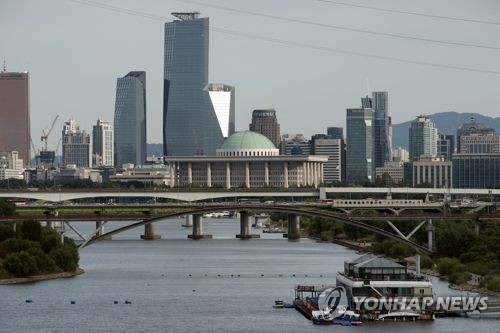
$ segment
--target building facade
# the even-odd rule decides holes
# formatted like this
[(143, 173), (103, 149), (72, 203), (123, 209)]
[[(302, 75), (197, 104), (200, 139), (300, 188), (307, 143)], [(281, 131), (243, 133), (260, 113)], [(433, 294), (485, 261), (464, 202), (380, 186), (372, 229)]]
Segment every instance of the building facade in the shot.
[(483, 134), (475, 133), (468, 135), (462, 135), (460, 142), (460, 150), (461, 154), (481, 154), (500, 153), (500, 136), (493, 134)]
[(24, 164), (27, 165), (31, 164), (30, 139), (30, 111), (29, 72), (8, 72), (4, 69), (0, 74), (0, 151), (17, 151)]
[(174, 156), (215, 155), (216, 149), (220, 147), (224, 139), (224, 135), (207, 90), (209, 65), (209, 18), (200, 18), (198, 12), (189, 12), (187, 13), (171, 13), (178, 19), (165, 24), (164, 84), (163, 117), (163, 144), (165, 155)]
[(462, 153), (462, 137), (467, 136), (473, 135), (477, 136), (490, 135), (494, 135), (496, 131), (492, 128), (488, 128), (483, 124), (476, 122), (474, 117), (472, 117), (468, 123), (462, 125), (457, 131), (457, 153), (460, 154)]
[(217, 117), (218, 123), (222, 132), (223, 137), (227, 138), (235, 132), (235, 88), (225, 84), (217, 84), (211, 83), (204, 88), (208, 92), (213, 109)]
[(395, 162), (408, 162), (409, 160), (409, 151), (401, 147), (397, 147), (399, 148), (393, 149), (392, 154), (392, 160)]
[(500, 187), (500, 153), (493, 153), (489, 154), (457, 154), (452, 157), (453, 167), (453, 188), (483, 188), (492, 189)]
[(386, 161), (391, 161), (392, 157), (392, 134), (391, 121), (388, 112), (388, 92), (372, 92), (372, 108), (374, 111), (374, 161), (375, 167), (383, 167)]
[(279, 146), (281, 139), (280, 130), (280, 126), (277, 120), (276, 113), (275, 109), (265, 109), (261, 110), (254, 110), (252, 113), (252, 121), (249, 126), (249, 130), (254, 132), (259, 133), (267, 137), (276, 147), (280, 147)]
[(439, 134), (438, 136), (437, 147), (437, 155), (442, 156), (448, 161), (451, 161), (451, 158), (454, 153), (455, 149), (455, 140), (454, 135), (443, 134)]
[(346, 180), (352, 182), (358, 182), (367, 180), (373, 183), (375, 174), (374, 159), (374, 113), (372, 109), (347, 109), (347, 118), (346, 122), (347, 126), (346, 173)]
[(24, 175), (23, 160), (19, 158), (19, 154), (17, 151), (1, 152), (0, 150), (0, 180), (11, 179), (24, 179)]
[(416, 161), (411, 164), (413, 169), (412, 174), (413, 179), (412, 183), (413, 187), (423, 184), (428, 184), (434, 188), (447, 188), (452, 187), (453, 174), (452, 163), (451, 161), (447, 161), (442, 157), (423, 157)]
[(342, 175), (343, 171), (342, 168), (343, 140), (339, 139), (332, 139), (327, 135), (317, 135), (312, 137), (311, 142), (312, 153), (315, 155), (328, 156), (328, 160), (324, 163), (323, 168), (323, 180), (325, 184), (330, 184), (334, 182), (340, 182), (342, 179)]
[(108, 122), (98, 119), (97, 124), (93, 126), (92, 147), (93, 145), (93, 166), (114, 166), (114, 134), (112, 126)]
[(437, 148), (438, 132), (435, 125), (428, 116), (420, 115), (414, 120), (412, 122), (409, 129), (409, 155), (410, 161), (418, 160), (422, 155), (429, 156), (437, 156)]
[(282, 140), (280, 144), (280, 155), (311, 155), (311, 146), (310, 141), (305, 138), (303, 134), (282, 134)]
[(71, 119), (63, 124), (62, 139), (62, 167), (66, 168), (69, 166), (75, 166), (78, 168), (90, 168), (92, 160), (92, 148), (90, 135), (80, 129), (76, 124), (75, 120)]
[(275, 187), (285, 188), (294, 187), (318, 187), (323, 181), (323, 165), (327, 160), (327, 156), (281, 156), (270, 140), (258, 133), (246, 131), (247, 132), (237, 132), (227, 139), (217, 152), (217, 156), (213, 157), (198, 156), (188, 157), (166, 157), (164, 161), (171, 166), (171, 187), (177, 186), (184, 187), (215, 187), (228, 189), (233, 188), (252, 188)]
[(403, 168), (404, 163), (399, 161), (395, 162), (386, 162), (384, 166), (376, 168), (376, 178), (378, 178), (382, 179), (384, 175), (384, 174), (388, 174), (394, 182), (399, 184), (403, 183), (404, 177), (404, 166)]
[(114, 120), (114, 159), (115, 165), (119, 167), (123, 164), (128, 163), (133, 163), (136, 165), (144, 165), (146, 158), (146, 73), (143, 71), (132, 71), (123, 77), (117, 79), (117, 83)]

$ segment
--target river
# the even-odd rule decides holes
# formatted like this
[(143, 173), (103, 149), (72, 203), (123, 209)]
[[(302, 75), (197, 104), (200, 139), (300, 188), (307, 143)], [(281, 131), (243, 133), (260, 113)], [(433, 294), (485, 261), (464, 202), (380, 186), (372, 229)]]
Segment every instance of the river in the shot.
[[(334, 244), (319, 243), (306, 239), (295, 241), (283, 240), (281, 234), (263, 234), (263, 239), (244, 241), (233, 238), (239, 231), (239, 222), (233, 219), (205, 219), (204, 232), (214, 234), (214, 240), (193, 241), (185, 239), (190, 230), (181, 226), (183, 221), (175, 219), (156, 224), (156, 231), (162, 235), (162, 241), (139, 241), (142, 228), (129, 231), (115, 236), (114, 240), (96, 243), (80, 251), (80, 265), (87, 273), (74, 278), (45, 281), (24, 285), (0, 286), (0, 332), (253, 332), (324, 332), (328, 331), (385, 332), (500, 332), (500, 321), (489, 319), (441, 318), (427, 322), (395, 323), (366, 323), (359, 327), (315, 326), (294, 309), (272, 309), (276, 297), (292, 302), (294, 285), (299, 283), (316, 284), (334, 284), (337, 272), (343, 270), (343, 262), (359, 256), (356, 252)], [(435, 293), (442, 295), (457, 295), (457, 291), (449, 290), (446, 283), (433, 279)], [(75, 223), (77, 227), (86, 234), (90, 233), (93, 223)], [(34, 303), (26, 303), (25, 299), (32, 299)], [(127, 299), (132, 304), (124, 304)]]

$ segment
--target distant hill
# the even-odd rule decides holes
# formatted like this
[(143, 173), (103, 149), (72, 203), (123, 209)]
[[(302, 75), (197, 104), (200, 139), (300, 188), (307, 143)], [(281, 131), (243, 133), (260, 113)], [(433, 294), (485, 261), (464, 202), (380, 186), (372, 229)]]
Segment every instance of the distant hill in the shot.
[(147, 156), (163, 156), (163, 144), (159, 143), (148, 143), (147, 146)]
[[(457, 129), (465, 123), (469, 122), (471, 117), (474, 117), (476, 122), (485, 124), (486, 126), (494, 128), (498, 134), (500, 131), (500, 117), (494, 118), (475, 113), (442, 112), (430, 115), (429, 116), (436, 125), (439, 133), (446, 134), (452, 134), (456, 136)], [(393, 148), (401, 147), (408, 149), (409, 144), (408, 141), (408, 132), (411, 121), (398, 124), (393, 124)]]

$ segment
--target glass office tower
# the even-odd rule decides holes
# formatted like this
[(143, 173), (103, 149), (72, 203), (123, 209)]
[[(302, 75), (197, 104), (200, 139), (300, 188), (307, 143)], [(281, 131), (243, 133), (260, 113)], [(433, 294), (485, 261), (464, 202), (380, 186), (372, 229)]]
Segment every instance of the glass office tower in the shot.
[(438, 131), (435, 125), (427, 115), (420, 115), (414, 120), (412, 122), (409, 129), (409, 149), (410, 161), (418, 160), (422, 155), (429, 156), (433, 156), (437, 155), (437, 151)]
[(347, 131), (346, 174), (346, 180), (352, 182), (359, 182), (367, 180), (371, 182), (374, 180), (374, 173), (375, 169), (374, 164), (374, 110), (366, 108), (364, 109), (347, 109), (346, 129)]
[(178, 20), (165, 23), (164, 86), (163, 122), (163, 142), (165, 155), (176, 156), (207, 155), (215, 155), (215, 151), (222, 145), (224, 137), (208, 92), (204, 89), (208, 83), (209, 47), (209, 18), (199, 18), (199, 13), (195, 12), (188, 13), (172, 13)]
[(141, 165), (145, 164), (146, 158), (146, 73), (143, 71), (134, 71), (129, 73), (122, 78), (118, 78), (117, 85), (115, 106), (114, 125), (115, 163), (119, 167), (127, 163), (131, 163), (137, 165)]

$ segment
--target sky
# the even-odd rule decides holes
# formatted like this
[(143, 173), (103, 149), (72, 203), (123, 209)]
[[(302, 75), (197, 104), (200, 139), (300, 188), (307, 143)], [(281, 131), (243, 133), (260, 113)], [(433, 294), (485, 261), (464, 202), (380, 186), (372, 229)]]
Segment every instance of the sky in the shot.
[[(55, 148), (64, 122), (72, 118), (89, 133), (98, 118), (113, 122), (117, 78), (133, 70), (144, 70), (147, 74), (147, 135), (149, 143), (162, 143), (164, 22), (174, 19), (169, 13), (177, 11), (199, 11), (202, 17), (210, 17), (210, 28), (230, 30), (257, 36), (252, 38), (210, 30), (210, 82), (230, 84), (236, 87), (236, 130), (248, 130), (252, 110), (260, 108), (275, 108), (282, 133), (301, 133), (307, 136), (325, 132), (328, 126), (345, 126), (346, 108), (360, 107), (360, 97), (371, 91), (389, 91), (389, 112), (395, 124), (409, 120), (418, 115), (449, 111), (481, 113), (490, 116), (500, 116), (500, 1), (494, 0), (343, 0), (348, 3), (388, 9), (495, 22), (491, 24), (403, 14), (342, 5), (315, 0), (195, 0), (204, 4), (175, 0), (96, 0), (93, 2), (154, 15), (154, 19), (82, 4), (73, 0), (0, 0), (0, 61), (5, 60), (7, 71), (29, 71), (31, 76), (31, 133), (36, 146), (41, 147), (39, 140), (42, 130), (48, 128), (56, 115), (61, 115), (49, 139), (49, 147)], [(474, 44), (490, 48), (435, 43), (334, 29), (325, 25), (330, 25), (458, 43)], [(332, 51), (333, 49), (451, 66), (472, 68), (496, 72), (487, 73), (399, 62)], [(305, 24), (213, 8), (213, 5), (314, 23)], [(269, 39), (292, 42), (296, 44), (274, 42)]]

